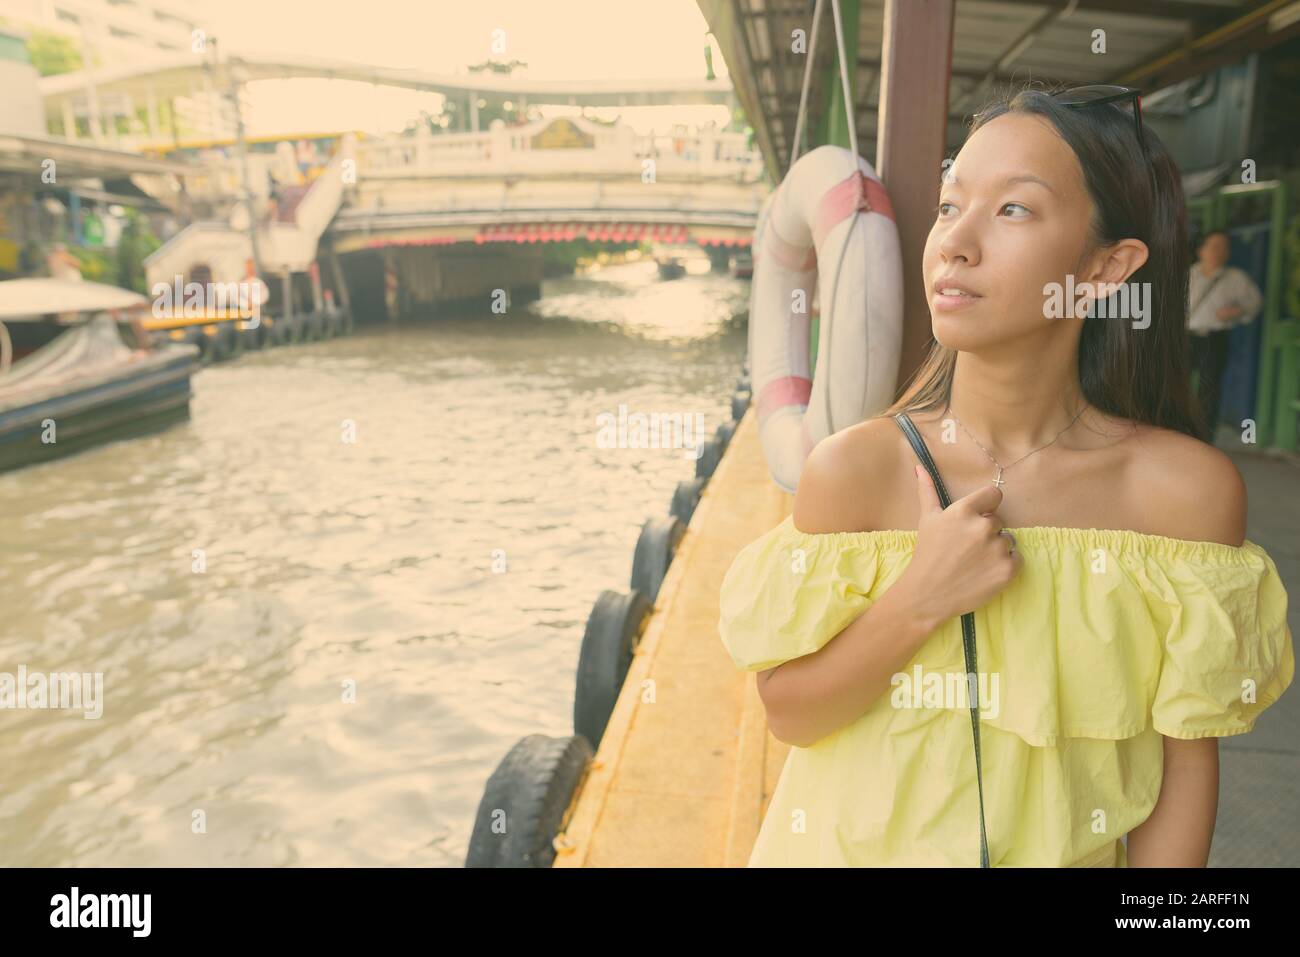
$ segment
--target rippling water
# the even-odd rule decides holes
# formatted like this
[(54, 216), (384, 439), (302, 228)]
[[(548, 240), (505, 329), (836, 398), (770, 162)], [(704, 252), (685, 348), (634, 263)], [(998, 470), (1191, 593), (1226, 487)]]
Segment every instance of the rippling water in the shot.
[[(618, 410), (703, 413), (708, 434), (729, 415), (730, 394), (743, 354), (748, 284), (712, 274), (659, 283), (652, 263), (631, 263), (587, 276), (545, 281), (542, 300), (508, 314), (360, 329), (354, 337), (248, 355), (195, 376), (191, 420), (159, 435), (119, 443), (0, 477), (0, 672), (103, 672), (103, 717), (58, 710), (0, 710), (0, 863), (7, 865), (462, 865), (482, 786), (500, 758), (523, 734), (571, 734), (575, 669), (586, 617), (601, 588), (626, 588), (638, 528), (648, 515), (665, 514), (675, 483), (693, 476), (694, 460), (676, 449), (599, 449), (596, 416)], [(492, 571), (499, 548), (508, 570)]]

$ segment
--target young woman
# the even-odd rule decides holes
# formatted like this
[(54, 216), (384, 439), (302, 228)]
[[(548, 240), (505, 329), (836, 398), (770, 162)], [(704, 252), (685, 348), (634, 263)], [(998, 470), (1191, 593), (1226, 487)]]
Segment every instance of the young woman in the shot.
[[(1267, 552), (1245, 538), (1246, 488), (1230, 458), (1194, 437), (1200, 426), (1189, 391), (1184, 336), (1189, 271), (1184, 202), (1177, 167), (1131, 103), (1099, 101), (1092, 90), (1054, 95), (1029, 88), (979, 114), (944, 180), (923, 263), (935, 345), (896, 406), (821, 441), (804, 465), (791, 517), (739, 552), (722, 584), (720, 632), (736, 665), (755, 672), (772, 733), (793, 746), (755, 843), (749, 866), (980, 866), (983, 818), (989, 866), (1205, 866), (1209, 853), (1219, 792), (1217, 738), (1247, 732), (1292, 681), (1294, 665), (1285, 589)], [(920, 434), (953, 501), (945, 510), (894, 414), (903, 412)], [(960, 617), (975, 612), (979, 722), (972, 722)], [(1099, 288), (1096, 306), (1061, 315), (1060, 302)], [(1129, 298), (1110, 297), (1102, 283), (1128, 283)], [(980, 732), (979, 776), (973, 737)]]

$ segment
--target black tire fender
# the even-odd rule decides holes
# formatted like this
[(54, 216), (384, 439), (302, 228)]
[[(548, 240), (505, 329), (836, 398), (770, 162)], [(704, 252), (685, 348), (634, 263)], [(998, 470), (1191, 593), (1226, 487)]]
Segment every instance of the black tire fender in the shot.
[(743, 391), (739, 390), (732, 394), (731, 411), (733, 421), (739, 422), (743, 417), (748, 408), (753, 394), (747, 390)]
[(650, 518), (643, 525), (635, 548), (630, 583), (632, 589), (642, 592), (653, 606), (685, 529), (683, 525), (676, 517), (670, 515)]
[(576, 681), (574, 707), (574, 731), (588, 740), (594, 749), (598, 747), (630, 666), (635, 648), (652, 605), (643, 593), (635, 590), (627, 593), (604, 589), (599, 596), (587, 621), (580, 653)]
[(594, 756), (591, 744), (579, 734), (560, 738), (534, 733), (519, 740), (503, 758), (486, 783), (475, 818), (465, 862), (465, 867), (552, 867), (556, 854), (554, 841), (567, 824), (567, 816)]
[(692, 516), (707, 483), (707, 479), (696, 478), (690, 480), (679, 482), (675, 489), (670, 508), (670, 514), (678, 519), (684, 525), (689, 525)]

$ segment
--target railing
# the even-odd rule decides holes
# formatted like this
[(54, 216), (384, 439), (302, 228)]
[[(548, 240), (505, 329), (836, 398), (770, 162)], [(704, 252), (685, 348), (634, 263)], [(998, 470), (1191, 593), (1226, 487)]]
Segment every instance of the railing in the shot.
[(762, 160), (759, 152), (746, 148), (746, 136), (738, 133), (713, 133), (643, 136), (623, 126), (591, 133), (591, 145), (574, 148), (534, 147), (536, 132), (502, 127), (483, 133), (424, 135), (368, 140), (357, 147), (358, 173), (363, 174), (422, 176), (473, 176), (486, 177), (571, 174), (641, 175), (646, 159), (654, 159), (657, 177), (680, 178), (721, 178), (752, 182), (762, 178)]
[[(760, 153), (747, 148), (745, 134), (707, 131), (696, 134), (640, 135), (627, 126), (587, 128), (581, 131), (587, 145), (576, 148), (535, 147), (539, 131), (535, 123), (527, 127), (499, 127), (485, 132), (369, 138), (345, 147), (359, 177), (398, 178), (470, 177), (480, 179), (502, 179), (533, 176), (612, 179), (641, 178), (653, 159), (655, 180), (715, 180), (757, 184), (764, 170)], [(201, 171), (187, 176), (187, 189), (192, 199), (210, 202), (219, 216), (235, 206), (243, 189), (243, 175), (235, 155), (204, 157)], [(258, 221), (265, 219), (266, 189), (276, 157), (252, 152), (246, 156)], [(337, 168), (345, 148), (342, 144), (329, 165), (311, 183), (293, 218), (302, 224), (301, 205), (312, 202), (311, 197), (340, 186)], [(322, 204), (337, 209), (338, 200)]]
[(198, 236), (206, 234), (209, 238), (228, 235), (233, 232), (228, 224), (220, 221), (194, 221), (176, 233), (143, 260), (143, 264), (146, 268), (169, 273), (174, 272), (184, 274), (190, 265), (183, 255), (188, 247)]
[(298, 228), (311, 237), (314, 242), (328, 226), (330, 221), (342, 202), (345, 164), (356, 160), (355, 140), (349, 135), (345, 135), (339, 149), (327, 165), (312, 182), (294, 210), (293, 219)]

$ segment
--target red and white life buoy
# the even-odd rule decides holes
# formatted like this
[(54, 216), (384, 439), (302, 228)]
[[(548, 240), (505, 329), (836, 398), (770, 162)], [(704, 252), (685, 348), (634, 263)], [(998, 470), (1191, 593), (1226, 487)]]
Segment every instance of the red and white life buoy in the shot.
[[(902, 261), (898, 234), (889, 198), (870, 164), (858, 156), (855, 173), (850, 150), (826, 144), (800, 157), (761, 210), (755, 234), (748, 344), (750, 371), (764, 452), (775, 483), (787, 492), (795, 492), (805, 457), (820, 440), (887, 407), (895, 395), (902, 337)], [(809, 333), (814, 286), (820, 309), (820, 342), (815, 373), (811, 374)]]

